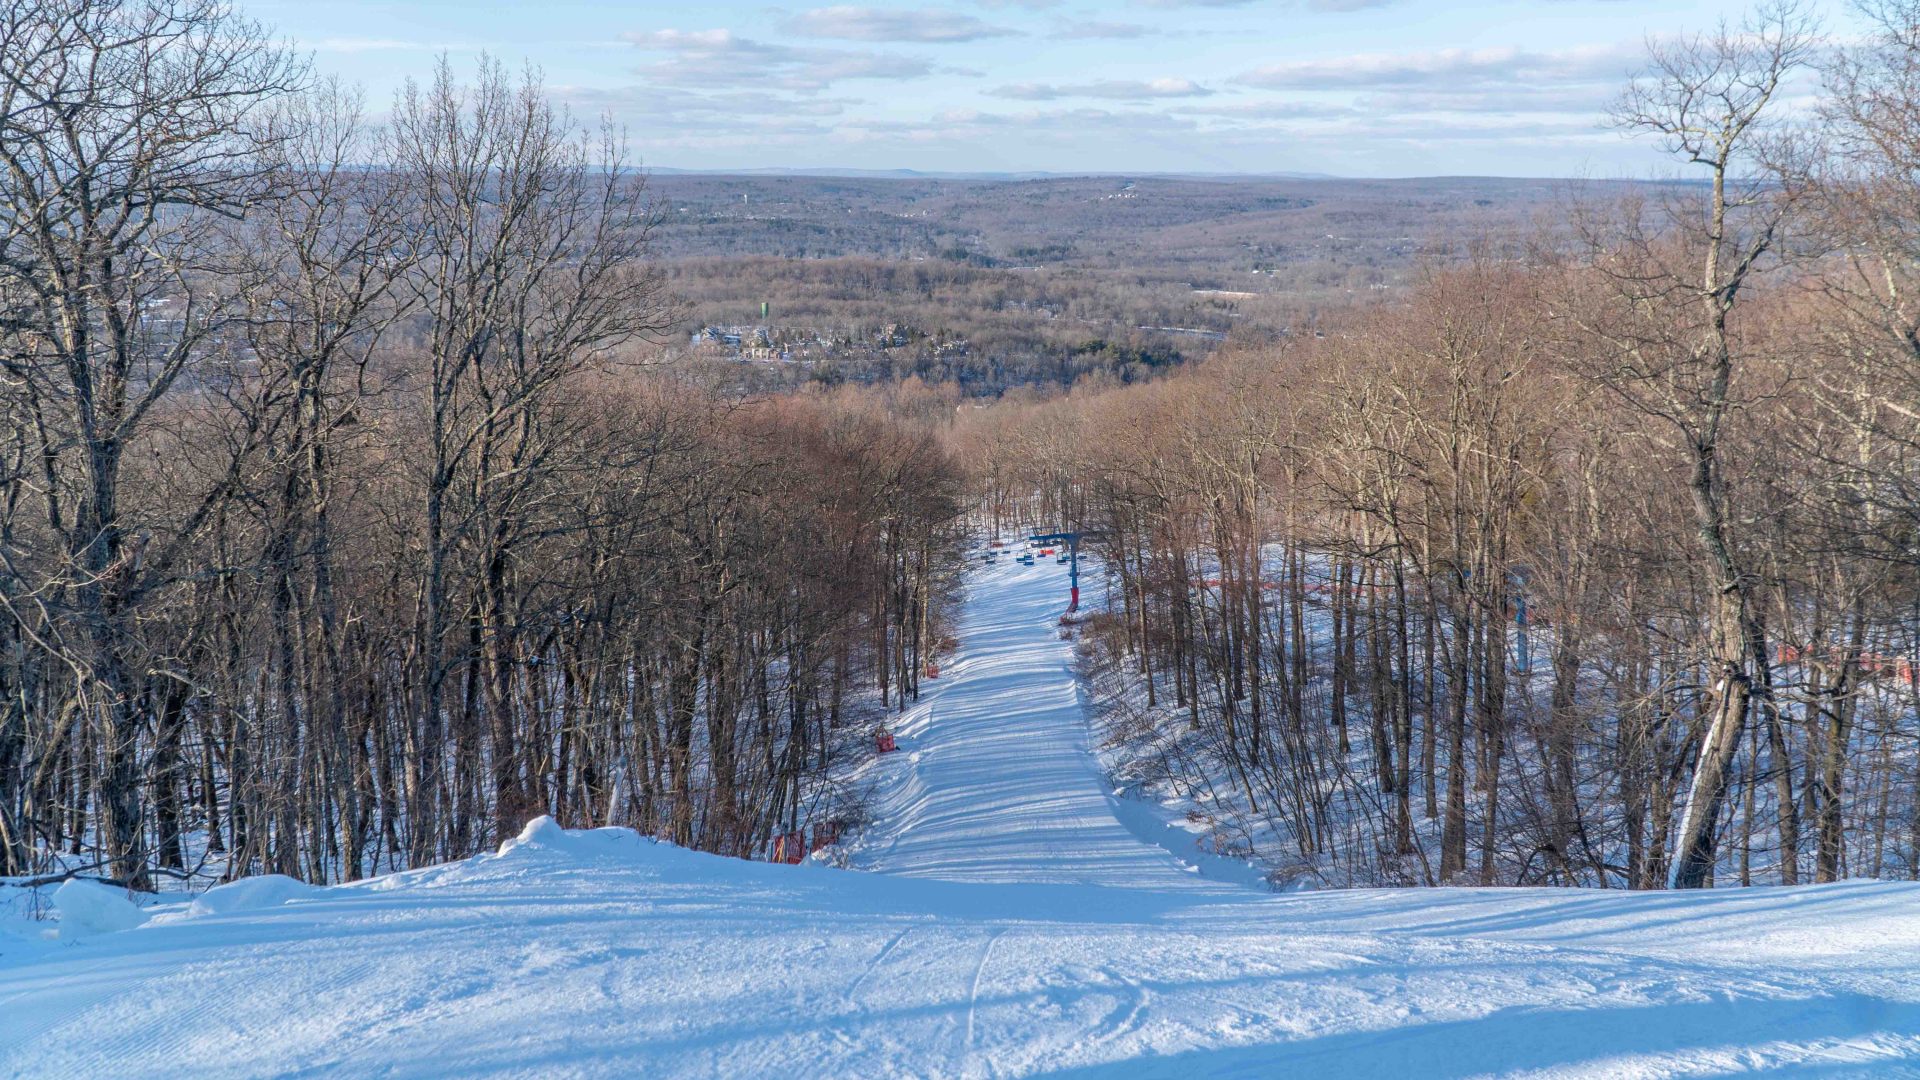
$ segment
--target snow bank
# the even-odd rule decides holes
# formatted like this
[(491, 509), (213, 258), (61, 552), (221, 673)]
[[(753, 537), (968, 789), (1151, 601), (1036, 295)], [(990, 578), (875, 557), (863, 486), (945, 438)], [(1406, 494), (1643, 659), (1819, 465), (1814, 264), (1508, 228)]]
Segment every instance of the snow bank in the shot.
[(497, 854), (504, 857), (517, 850), (524, 849), (541, 849), (558, 850), (570, 847), (571, 843), (565, 830), (550, 815), (541, 815), (529, 821), (517, 837), (503, 842)]
[(297, 900), (310, 898), (323, 894), (326, 890), (283, 875), (264, 875), (243, 879), (212, 888), (192, 901), (187, 907), (187, 915), (194, 917), (229, 914), (234, 912), (278, 906)]
[(529, 821), (518, 836), (502, 842), (494, 859), (533, 858), (541, 857), (584, 862), (595, 862), (609, 859), (630, 860), (650, 848), (658, 846), (656, 841), (642, 837), (630, 828), (609, 827), (581, 830), (569, 830), (562, 827), (550, 815), (541, 815)]
[(52, 901), (59, 918), (58, 934), (60, 939), (69, 941), (104, 933), (124, 931), (143, 925), (148, 921), (148, 913), (128, 898), (125, 889), (77, 879), (69, 879), (59, 885), (52, 895)]

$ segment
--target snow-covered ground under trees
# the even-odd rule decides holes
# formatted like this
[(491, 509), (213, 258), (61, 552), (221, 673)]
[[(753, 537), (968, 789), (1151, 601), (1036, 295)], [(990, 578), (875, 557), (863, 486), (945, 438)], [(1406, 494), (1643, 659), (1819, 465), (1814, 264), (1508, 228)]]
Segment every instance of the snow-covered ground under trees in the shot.
[(1065, 569), (1007, 565), (976, 572), (956, 657), (899, 726), (901, 750), (876, 764), (878, 821), (847, 853), (856, 870), (749, 863), (678, 850), (616, 829), (569, 833), (542, 819), (495, 854), (330, 889), (256, 878), (140, 914), (91, 886), (64, 886), (55, 923), (0, 916), (0, 1076), (1149, 1076), (1667, 1076), (1770, 1072), (1814, 1077), (1920, 1075), (1920, 886), (1871, 882), (1688, 895), (1534, 890), (1391, 890), (1272, 895), (1246, 866), (1202, 855), (1152, 807), (1113, 801), (1091, 757), (1068, 644), (1056, 635)]

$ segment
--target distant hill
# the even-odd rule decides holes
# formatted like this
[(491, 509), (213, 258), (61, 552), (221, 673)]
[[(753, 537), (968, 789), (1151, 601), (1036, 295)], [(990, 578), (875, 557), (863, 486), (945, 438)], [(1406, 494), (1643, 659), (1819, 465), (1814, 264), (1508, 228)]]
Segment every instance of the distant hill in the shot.
[(1230, 181), (1272, 179), (1338, 179), (1334, 174), (1285, 171), (1259, 174), (1152, 172), (1112, 172), (1100, 171), (1078, 172), (1020, 171), (1013, 172), (929, 171), (910, 169), (858, 169), (829, 167), (807, 168), (762, 168), (731, 170), (715, 170), (662, 167), (649, 167), (646, 171), (658, 175), (709, 176), (785, 176), (896, 179), (982, 180), (987, 181), (1126, 176), (1148, 176), (1178, 179), (1212, 179)]
[(1206, 355), (1225, 342), (1258, 343), (1313, 327), (1326, 313), (1391, 296), (1427, 266), (1461, 260), (1471, 251), (1521, 253), (1526, 242), (1564, 224), (1569, 194), (1604, 201), (1624, 187), (1553, 180), (1457, 177), (1404, 180), (1222, 176), (1127, 176), (941, 177), (908, 173), (828, 175), (769, 169), (753, 173), (654, 172), (649, 184), (660, 215), (654, 251), (666, 264), (670, 288), (687, 302), (684, 340), (707, 327), (742, 326), (769, 339), (768, 349), (805, 363), (765, 365), (759, 378), (882, 381), (914, 375), (989, 395), (1015, 385), (1066, 384), (1100, 371), (1124, 380), (1143, 378)]
[(736, 257), (942, 259), (1003, 268), (1043, 267), (1117, 271), (1153, 280), (1268, 292), (1268, 286), (1348, 288), (1357, 269), (1367, 285), (1391, 284), (1421, 258), (1448, 258), (1474, 243), (1509, 241), (1543, 227), (1576, 187), (1602, 199), (1628, 185), (1560, 180), (1460, 177), (1395, 180), (1288, 177), (1126, 175), (1014, 177), (772, 170), (727, 174), (657, 170), (650, 180), (664, 216), (657, 248), (666, 257)]

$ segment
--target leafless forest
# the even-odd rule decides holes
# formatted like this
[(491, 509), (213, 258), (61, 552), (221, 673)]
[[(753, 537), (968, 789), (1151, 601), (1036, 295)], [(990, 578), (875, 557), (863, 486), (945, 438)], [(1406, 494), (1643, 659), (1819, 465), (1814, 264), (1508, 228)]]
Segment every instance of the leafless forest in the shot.
[[(1788, 6), (1650, 54), (1614, 120), (1671, 152), (1680, 183), (1580, 187), (1498, 181), (1352, 185), (1350, 208), (1384, 247), (1293, 261), (1252, 220), (1325, 209), (1338, 183), (1140, 180), (1161, 207), (1150, 251), (1124, 249), (1123, 199), (1071, 236), (995, 212), (974, 229), (912, 225), (915, 204), (1084, 203), (1116, 182), (646, 178), (621, 132), (555, 110), (536, 78), (438, 67), (393, 103), (366, 104), (215, 0), (44, 0), (0, 12), (0, 875), (84, 872), (126, 882), (272, 871), (328, 883), (481, 851), (541, 812), (572, 826), (620, 825), (749, 858), (824, 798), (838, 760), (869, 751), (869, 722), (913, 698), (945, 635), (970, 536), (1042, 526), (1095, 532), (1109, 605), (1080, 628), (1089, 679), (1192, 749), (1187, 768), (1226, 776), (1294, 848), (1262, 853), (1346, 882), (1674, 886), (1920, 875), (1920, 310), (1920, 2), (1885, 0), (1871, 40), (1826, 42)], [(754, 319), (763, 298), (787, 326), (873, 348), (871, 363), (757, 364), (689, 349), (689, 330)], [(866, 233), (783, 235), (733, 213), (735, 192), (852, 201)], [(1198, 347), (1151, 328), (1192, 324), (1222, 337)], [(1818, 88), (1817, 109), (1790, 108), (1786, 86)], [(1426, 231), (1382, 227), (1389, 204)]]
[[(1588, 181), (1457, 178), (1404, 181), (1162, 177), (1055, 177), (1008, 181), (668, 175), (651, 181), (660, 214), (654, 247), (692, 325), (764, 325), (779, 344), (829, 338), (837, 347), (795, 353), (799, 362), (751, 371), (760, 387), (883, 383), (909, 377), (957, 384), (970, 395), (990, 396), (1023, 387), (1061, 387), (1098, 376), (1138, 382), (1173, 364), (1202, 360), (1229, 336), (1245, 346), (1314, 331), (1325, 314), (1399, 294), (1429, 265), (1451, 263), (1476, 248), (1555, 228), (1556, 210), (1573, 194), (1602, 200), (1655, 186)], [(907, 332), (899, 345), (880, 342), (888, 326)]]

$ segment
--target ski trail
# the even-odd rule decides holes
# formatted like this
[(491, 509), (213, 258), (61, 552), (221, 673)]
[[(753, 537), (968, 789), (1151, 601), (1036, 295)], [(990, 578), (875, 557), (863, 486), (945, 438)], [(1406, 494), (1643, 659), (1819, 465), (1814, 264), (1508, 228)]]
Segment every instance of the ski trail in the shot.
[(1202, 879), (1167, 850), (1144, 841), (1120, 820), (1089, 743), (1090, 735), (1072, 665), (1073, 645), (1059, 638), (1058, 618), (1067, 598), (1066, 569), (1044, 559), (1032, 569), (1008, 562), (973, 570), (958, 629), (960, 645), (940, 678), (923, 684), (923, 698), (898, 724), (901, 752), (887, 766), (876, 800), (875, 821), (854, 864), (863, 869), (910, 876), (988, 883), (1087, 884), (1156, 889), (1185, 886), (1239, 892)]

